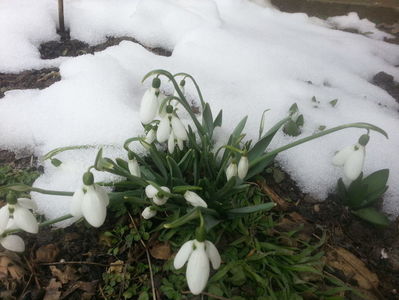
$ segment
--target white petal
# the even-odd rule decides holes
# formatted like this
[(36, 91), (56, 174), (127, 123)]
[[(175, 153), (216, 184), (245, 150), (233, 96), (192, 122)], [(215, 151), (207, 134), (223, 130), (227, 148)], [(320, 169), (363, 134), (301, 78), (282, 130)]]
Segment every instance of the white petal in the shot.
[(177, 139), (183, 140), (183, 141), (188, 139), (187, 133), (183, 124), (180, 119), (175, 116), (173, 116), (171, 122), (172, 128), (175, 135)]
[(175, 269), (179, 269), (182, 268), (188, 259), (190, 255), (193, 251), (193, 240), (191, 240), (184, 243), (175, 256), (173, 264)]
[(78, 188), (80, 189), (76, 190), (72, 197), (72, 199), (70, 205), (70, 212), (74, 217), (78, 217), (79, 218), (83, 216), (81, 207), (84, 195), (82, 188)]
[(171, 130), (169, 118), (168, 116), (164, 116), (166, 117), (162, 118), (158, 126), (157, 132), (156, 136), (159, 143), (162, 143), (168, 140)]
[[(166, 103), (163, 107), (163, 108), (160, 112), (158, 108), (159, 115), (161, 118), (165, 116), (167, 114), (166, 112), (166, 108), (167, 104)], [(158, 97), (159, 104), (159, 108), (160, 106), (165, 98), (166, 98), (166, 95), (162, 93), (160, 93)]]
[(161, 189), (166, 192), (169, 193), (170, 193), (170, 189), (168, 187), (162, 186)]
[(355, 180), (360, 174), (362, 172), (364, 161), (364, 147), (359, 148), (359, 149), (351, 154), (346, 161), (344, 167), (344, 173), (347, 178), (351, 180)]
[(197, 207), (197, 206), (204, 207), (208, 207), (206, 202), (197, 194), (194, 192), (190, 191), (186, 191), (184, 195), (184, 197), (192, 206)]
[(238, 172), (237, 168), (237, 164), (235, 163), (230, 163), (230, 164), (226, 170), (226, 177), (228, 182), (233, 176), (237, 176), (237, 172)]
[(145, 142), (148, 142), (146, 143), (151, 144), (153, 141), (154, 143), (154, 141), (156, 137), (156, 133), (154, 129), (150, 129), (152, 130), (148, 131), (147, 135), (146, 133)]
[(146, 196), (149, 198), (153, 198), (158, 192), (158, 191), (155, 187), (151, 185), (147, 185), (145, 189)]
[(342, 180), (346, 188), (348, 188), (353, 181), (353, 180), (350, 179), (345, 176), (345, 173), (342, 177)]
[(18, 228), (30, 233), (37, 233), (38, 231), (38, 223), (36, 219), (32, 213), (29, 210), (18, 205), (15, 205), (15, 209), (13, 215), (14, 221)]
[(147, 124), (154, 120), (155, 117), (159, 106), (157, 97), (155, 96), (156, 89), (152, 88), (148, 90), (147, 90), (144, 95), (141, 102), (140, 111), (140, 120), (143, 124)]
[(149, 219), (153, 217), (157, 214), (157, 211), (156, 210), (152, 210), (150, 207), (146, 207), (143, 211), (142, 213), (142, 217), (145, 219)]
[(82, 211), (83, 215), (88, 223), (94, 227), (100, 227), (104, 223), (106, 216), (106, 207), (103, 200), (99, 196), (93, 189), (89, 189), (84, 196), (82, 204)]
[(175, 147), (175, 139), (173, 131), (170, 134), (168, 141), (168, 151), (171, 155), (174, 151)]
[(246, 156), (242, 156), (239, 162), (238, 167), (238, 176), (240, 179), (244, 179), (246, 177), (248, 170), (249, 166), (248, 157)]
[(179, 149), (182, 150), (183, 150), (184, 146), (184, 141), (180, 139), (177, 139), (177, 144)]
[(332, 163), (336, 166), (343, 166), (350, 155), (353, 153), (355, 145), (351, 145), (344, 148), (338, 152), (337, 152), (333, 158)]
[(166, 203), (168, 199), (168, 197), (158, 197), (156, 194), (152, 199), (154, 203), (155, 204), (159, 206), (163, 206), (162, 205), (166, 204)]
[(9, 221), (9, 209), (7, 204), (1, 208), (0, 209), (0, 235), (7, 227), (7, 225)]
[(194, 295), (198, 295), (203, 291), (206, 286), (209, 276), (210, 268), (209, 264), (209, 260), (204, 248), (204, 243), (196, 242), (196, 248), (191, 254), (188, 260), (186, 275), (187, 282), (190, 290)]
[(100, 198), (103, 202), (106, 207), (109, 205), (109, 198), (108, 194), (104, 188), (105, 187), (100, 186), (96, 184), (93, 184), (94, 189)]
[(207, 254), (209, 259), (210, 259), (213, 269), (215, 269), (215, 270), (219, 268), (221, 263), (221, 258), (219, 253), (217, 249), (213, 243), (209, 241), (205, 241), (206, 251)]
[(18, 198), (17, 201), (19, 205), (25, 208), (30, 209), (34, 211), (36, 211), (38, 208), (36, 203), (32, 200), (28, 198)]
[(16, 235), (8, 235), (5, 237), (0, 239), (0, 244), (6, 249), (16, 252), (22, 252), (25, 250), (25, 246), (24, 242), (22, 238)]
[(129, 171), (131, 174), (131, 175), (139, 177), (141, 176), (140, 166), (139, 165), (136, 158), (135, 158), (131, 160), (128, 160), (128, 165)]

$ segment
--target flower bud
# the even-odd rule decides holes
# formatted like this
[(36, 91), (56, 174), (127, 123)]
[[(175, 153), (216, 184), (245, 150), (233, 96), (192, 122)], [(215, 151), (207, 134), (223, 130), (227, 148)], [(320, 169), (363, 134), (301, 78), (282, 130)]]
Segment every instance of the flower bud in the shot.
[(207, 208), (207, 204), (199, 195), (194, 192), (190, 191), (186, 191), (184, 195), (184, 197), (192, 206), (197, 207), (203, 207)]
[(149, 219), (153, 217), (157, 214), (157, 211), (156, 210), (152, 210), (151, 207), (147, 207), (143, 210), (142, 215), (142, 217), (145, 219)]
[(238, 176), (240, 179), (244, 179), (246, 176), (247, 175), (249, 166), (248, 157), (243, 155), (240, 160), (238, 166)]
[(232, 177), (237, 176), (238, 171), (237, 169), (237, 165), (234, 161), (233, 163), (230, 163), (230, 164), (226, 170), (226, 176), (228, 182)]

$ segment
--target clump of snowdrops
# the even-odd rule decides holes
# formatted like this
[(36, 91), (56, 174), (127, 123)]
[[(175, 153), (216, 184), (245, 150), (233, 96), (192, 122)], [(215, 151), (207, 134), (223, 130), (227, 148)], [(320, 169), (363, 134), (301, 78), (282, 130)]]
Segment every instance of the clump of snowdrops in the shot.
[[(222, 250), (216, 247), (213, 232), (220, 226), (255, 213), (270, 210), (276, 205), (270, 202), (243, 206), (236, 196), (247, 189), (251, 179), (270, 165), (279, 153), (309, 141), (346, 128), (361, 128), (367, 130), (366, 137), (372, 130), (387, 136), (382, 129), (367, 123), (357, 123), (347, 124), (325, 130), (270, 151), (267, 148), (275, 135), (282, 127), (292, 125), (295, 112), (291, 111), (289, 116), (284, 118), (265, 132), (265, 124), (264, 113), (261, 119), (258, 140), (247, 140), (244, 132), (247, 116), (238, 123), (223, 146), (215, 148), (214, 131), (216, 127), (222, 126), (223, 111), (214, 115), (209, 104), (203, 98), (198, 85), (191, 75), (184, 73), (172, 74), (164, 70), (155, 70), (145, 75), (143, 81), (152, 80), (151, 86), (143, 96), (140, 111), (140, 120), (144, 129), (143, 135), (127, 139), (123, 145), (126, 152), (126, 159), (117, 158), (113, 160), (104, 156), (101, 148), (94, 162), (82, 176), (82, 184), (73, 192), (50, 191), (19, 184), (8, 185), (0, 188), (9, 191), (6, 205), (0, 209), (0, 242), (3, 247), (15, 251), (24, 251), (24, 241), (15, 233), (22, 231), (37, 233), (40, 226), (49, 225), (70, 218), (77, 220), (84, 218), (92, 227), (100, 227), (106, 219), (107, 208), (110, 203), (125, 202), (140, 208), (142, 219), (156, 219), (154, 231), (176, 230), (183, 227), (189, 233), (174, 258), (174, 268), (179, 269), (186, 265), (186, 276), (188, 287), (193, 294), (199, 294), (206, 288), (211, 268), (218, 269), (222, 263), (221, 254)], [(38, 224), (33, 212), (36, 208), (35, 203), (27, 197), (16, 196), (30, 191), (71, 197), (70, 214), (57, 219)], [(348, 184), (359, 176), (363, 163), (364, 156), (356, 152), (365, 145), (359, 145), (344, 154), (340, 151), (334, 159), (335, 163), (345, 167), (344, 183)], [(120, 176), (120, 181), (113, 184), (114, 190), (108, 193), (101, 184), (96, 183), (92, 169)], [(199, 109), (187, 100), (185, 88), (187, 80), (194, 85), (199, 99)], [(63, 151), (80, 147), (69, 147), (65, 149), (57, 149), (47, 154), (44, 158), (52, 161), (56, 167), (63, 163), (54, 156)], [(138, 143), (147, 150), (145, 157), (137, 154), (131, 147), (132, 143)], [(175, 92), (170, 95), (165, 95), (161, 86), (170, 84)], [(300, 123), (295, 125), (303, 125), (303, 116)], [(182, 119), (183, 114), (189, 117)]]

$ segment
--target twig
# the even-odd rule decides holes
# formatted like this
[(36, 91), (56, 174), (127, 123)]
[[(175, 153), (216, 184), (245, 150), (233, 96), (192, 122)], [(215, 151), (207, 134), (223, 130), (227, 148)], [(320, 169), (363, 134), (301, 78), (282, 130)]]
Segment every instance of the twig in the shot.
[[(146, 252), (147, 259), (149, 268), (151, 284), (152, 292), (153, 296), (153, 300), (157, 300), (156, 293), (156, 291), (154, 281), (152, 267), (150, 254), (147, 246), (141, 237), (140, 235), (140, 241)], [(139, 232), (137, 227), (130, 213), (128, 213), (132, 223), (137, 232)]]
[(20, 300), (20, 299), (24, 299), (24, 294), (26, 290), (30, 283), (33, 276), (33, 273), (31, 273), (29, 278), (21, 294), (18, 298)]
[(24, 257), (25, 261), (30, 270), (32, 275), (34, 276), (35, 282), (38, 288), (41, 289), (41, 286), (38, 280), (34, 270), (32, 266), (29, 262), (25, 256)]
[[(47, 266), (55, 265), (59, 265), (76, 264), (81, 264), (96, 265), (100, 266), (107, 267), (111, 266), (110, 264), (103, 264), (94, 262), (76, 261), (69, 261), (67, 262), (61, 262), (45, 263), (41, 263), (38, 265), (49, 265)], [(112, 266), (113, 266), (124, 265), (123, 263), (118, 263), (120, 264), (112, 264)]]

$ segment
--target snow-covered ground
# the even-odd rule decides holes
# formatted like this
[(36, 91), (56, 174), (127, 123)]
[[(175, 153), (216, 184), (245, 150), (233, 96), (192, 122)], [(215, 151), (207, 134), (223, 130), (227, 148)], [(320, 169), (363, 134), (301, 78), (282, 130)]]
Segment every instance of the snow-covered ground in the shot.
[[(352, 122), (370, 122), (388, 131), (389, 139), (372, 132), (364, 169), (366, 174), (384, 168), (390, 168), (389, 190), (386, 194), (384, 209), (393, 215), (399, 215), (399, 106), (389, 94), (369, 82), (376, 73), (384, 71), (399, 79), (399, 46), (380, 41), (382, 33), (365, 21), (358, 20), (352, 15), (325, 21), (302, 14), (287, 14), (268, 6), (262, 7), (244, 0), (65, 0), (65, 20), (72, 37), (93, 44), (105, 41), (106, 36), (132, 36), (145, 45), (173, 50), (172, 57), (157, 56), (135, 43), (126, 41), (93, 55), (42, 61), (37, 48), (43, 42), (57, 39), (57, 0), (1, 0), (0, 7), (0, 72), (13, 72), (52, 66), (59, 66), (62, 80), (43, 90), (8, 91), (0, 103), (0, 149), (29, 149), (39, 156), (56, 147), (84, 144), (112, 145), (119, 146), (126, 138), (140, 134), (142, 130), (138, 117), (139, 102), (147, 86), (140, 83), (143, 75), (153, 69), (166, 69), (174, 73), (182, 71), (192, 74), (201, 86), (204, 96), (215, 112), (223, 108), (224, 125), (217, 135), (220, 141), (224, 140), (231, 129), (245, 115), (249, 116), (246, 130), (249, 138), (257, 138), (259, 120), (264, 109), (268, 109), (266, 127), (270, 126), (287, 115), (288, 108), (296, 101), (306, 120), (301, 137), (312, 134), (322, 125), (329, 127)], [(279, 156), (278, 160), (305, 192), (323, 200), (334, 187), (342, 171), (330, 165), (335, 151), (356, 142), (364, 130), (345, 130), (287, 151)], [(58, 170), (49, 163), (45, 162), (45, 173), (35, 182), (35, 186), (50, 189), (73, 191), (80, 185), (82, 172), (93, 162), (96, 150), (83, 150), (64, 153), (58, 157), (67, 164)], [(33, 197), (50, 219), (68, 212), (69, 198), (40, 195), (34, 192)], [(375, 31), (365, 36), (330, 29), (331, 25), (344, 27), (347, 22), (353, 27)], [(279, 133), (270, 147), (275, 148), (296, 139)], [(118, 148), (110, 147), (106, 149), (108, 156), (124, 156)], [(328, 102), (338, 98), (338, 104), (333, 108)], [(194, 87), (188, 86), (188, 93), (195, 97)], [(314, 95), (320, 103), (317, 108), (311, 100)]]

